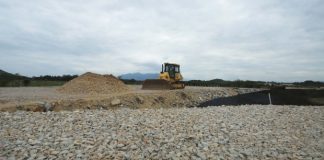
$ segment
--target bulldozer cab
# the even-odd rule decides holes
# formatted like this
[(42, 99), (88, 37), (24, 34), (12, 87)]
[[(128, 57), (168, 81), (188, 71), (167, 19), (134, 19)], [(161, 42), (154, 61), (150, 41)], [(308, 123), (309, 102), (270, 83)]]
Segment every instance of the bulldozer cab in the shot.
[(162, 72), (160, 73), (167, 72), (168, 72), (170, 77), (170, 78), (174, 79), (175, 78), (175, 74), (178, 73), (180, 73), (180, 66), (176, 64), (164, 63), (166, 64), (162, 65)]

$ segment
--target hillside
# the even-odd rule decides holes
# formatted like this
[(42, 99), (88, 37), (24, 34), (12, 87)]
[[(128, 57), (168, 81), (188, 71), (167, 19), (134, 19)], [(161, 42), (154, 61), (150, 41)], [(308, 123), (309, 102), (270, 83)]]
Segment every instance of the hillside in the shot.
[(12, 79), (10, 80), (18, 79), (22, 79), (26, 78), (26, 77), (10, 73), (7, 72), (0, 69), (0, 76), (1, 80), (4, 79)]
[(131, 80), (132, 79), (140, 81), (142, 81), (146, 79), (157, 79), (159, 76), (159, 74), (153, 73), (130, 73), (121, 75), (120, 74), (120, 78), (123, 79)]
[(23, 76), (16, 74), (12, 74), (2, 70), (0, 70), (0, 86), (19, 86), (24, 84), (24, 82), (30, 78)]
[(29, 78), (31, 77), (22, 76), (18, 74), (14, 74), (1, 70), (0, 71), (0, 87), (12, 87), (31, 86), (57, 86), (62, 85), (67, 81), (75, 77), (75, 76), (70, 75), (56, 76), (45, 76), (35, 77)]

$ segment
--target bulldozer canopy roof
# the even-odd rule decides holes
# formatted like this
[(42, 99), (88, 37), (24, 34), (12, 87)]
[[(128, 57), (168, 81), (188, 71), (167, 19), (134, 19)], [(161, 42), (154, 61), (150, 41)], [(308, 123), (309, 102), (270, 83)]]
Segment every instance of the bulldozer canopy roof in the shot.
[(173, 63), (164, 63), (164, 65), (170, 65), (181, 66), (179, 64)]

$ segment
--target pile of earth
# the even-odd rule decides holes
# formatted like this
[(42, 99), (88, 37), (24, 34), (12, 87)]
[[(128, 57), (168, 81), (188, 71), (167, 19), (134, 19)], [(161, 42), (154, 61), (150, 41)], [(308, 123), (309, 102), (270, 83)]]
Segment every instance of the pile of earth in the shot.
[(62, 86), (62, 87), (58, 88), (58, 91), (62, 93), (75, 94), (108, 94), (128, 91), (129, 89), (124, 83), (117, 78), (112, 75), (102, 75), (94, 73), (88, 72), (78, 77), (73, 79)]

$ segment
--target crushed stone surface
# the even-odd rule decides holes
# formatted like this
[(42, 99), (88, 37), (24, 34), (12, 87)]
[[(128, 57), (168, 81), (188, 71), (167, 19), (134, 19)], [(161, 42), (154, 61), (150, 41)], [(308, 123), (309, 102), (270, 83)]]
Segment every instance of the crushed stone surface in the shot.
[(50, 112), (28, 112), (20, 111), (11, 113), (7, 112), (0, 112), (0, 158), (35, 159), (117, 159), (254, 159), (324, 159), (324, 106), (271, 106), (247, 105), (245, 106), (229, 106), (198, 108), (143, 109), (134, 109), (124, 108), (104, 110), (98, 110)]

